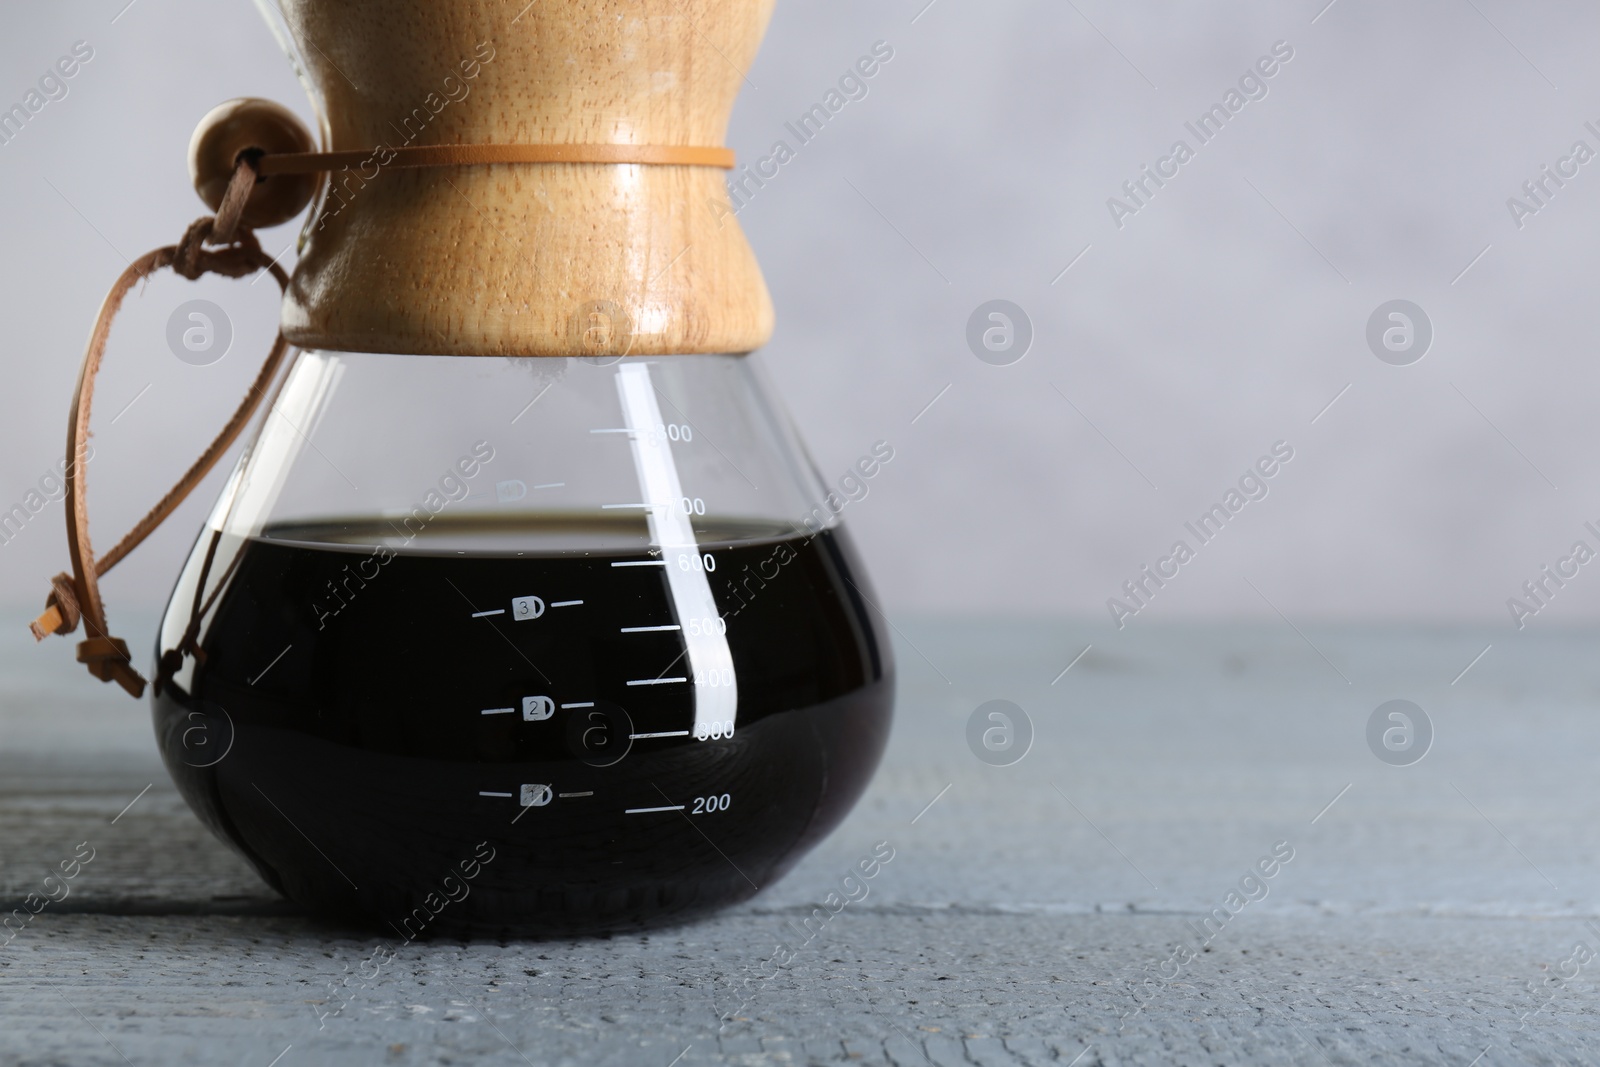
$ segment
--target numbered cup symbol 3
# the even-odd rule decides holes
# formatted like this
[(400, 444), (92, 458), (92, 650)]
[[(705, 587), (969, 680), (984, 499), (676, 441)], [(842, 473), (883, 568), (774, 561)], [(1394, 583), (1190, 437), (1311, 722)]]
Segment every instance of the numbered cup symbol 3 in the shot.
[(1381, 304), (1369, 317), (1366, 328), (1366, 337), (1370, 350), (1383, 362), (1397, 366), (1406, 366), (1421, 360), (1430, 348), (1433, 338), (1433, 327), (1428, 316), (1418, 304), (1407, 300), (1395, 299)]
[(522, 807), (541, 807), (549, 804), (553, 798), (553, 791), (551, 786), (547, 784), (521, 784), (520, 789), (520, 803)]
[(1013, 302), (996, 299), (981, 304), (972, 313), (967, 323), (966, 337), (969, 348), (977, 358), (990, 365), (1004, 366), (1016, 363), (1027, 354), (1033, 339), (1033, 329), (1030, 318), (1022, 308)]
[(1368, 746), (1378, 759), (1393, 766), (1408, 766), (1421, 760), (1431, 748), (1434, 732), (1430, 718), (1423, 709), (1411, 701), (1396, 699), (1385, 702), (1373, 711), (1367, 723), (1366, 734)]
[(992, 766), (1009, 766), (1020, 761), (1030, 750), (1033, 739), (1033, 730), (1031, 719), (1021, 707), (1010, 701), (997, 699), (983, 703), (972, 712), (967, 724), (966, 737), (969, 748), (978, 759)]
[(176, 308), (169, 317), (166, 330), (167, 341), (173, 354), (186, 363), (196, 366), (210, 365), (222, 359), (231, 347), (233, 329), (230, 318), (221, 307), (210, 301), (198, 299), (185, 302)]
[(512, 599), (512, 616), (515, 621), (523, 621), (539, 619), (545, 612), (545, 604), (539, 596), (525, 596)]
[(224, 708), (208, 701), (200, 701), (195, 708), (189, 711), (179, 725), (182, 754), (180, 758), (185, 765), (196, 768), (207, 768), (219, 764), (230, 752), (235, 739), (235, 728), (230, 716)]

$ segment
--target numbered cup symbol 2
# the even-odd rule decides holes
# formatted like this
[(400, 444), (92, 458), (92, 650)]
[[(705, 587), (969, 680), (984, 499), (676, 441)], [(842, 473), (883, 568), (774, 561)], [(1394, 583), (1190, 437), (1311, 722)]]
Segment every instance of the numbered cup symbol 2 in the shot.
[(231, 346), (233, 329), (230, 318), (221, 307), (210, 301), (197, 299), (185, 302), (176, 308), (169, 317), (166, 330), (167, 341), (173, 354), (186, 363), (196, 366), (203, 366), (215, 363), (224, 357)]
[(538, 619), (545, 611), (545, 605), (541, 598), (534, 596), (525, 596), (512, 599), (512, 613), (514, 621), (524, 621)]
[(1421, 760), (1431, 748), (1434, 733), (1430, 718), (1423, 709), (1411, 701), (1396, 699), (1385, 702), (1373, 711), (1367, 723), (1366, 738), (1370, 749), (1379, 760), (1394, 766), (1408, 766)]
[(631, 751), (633, 728), (632, 719), (622, 707), (605, 701), (596, 701), (592, 707), (574, 710), (566, 720), (566, 739), (569, 750), (584, 763), (594, 767), (608, 767), (622, 760)]
[(551, 718), (555, 709), (555, 704), (549, 696), (526, 696), (522, 698), (522, 716), (525, 721), (543, 721)]
[(997, 299), (984, 302), (973, 311), (967, 323), (966, 337), (969, 348), (977, 358), (990, 365), (1003, 366), (1013, 364), (1023, 358), (1031, 346), (1033, 335), (1031, 320), (1023, 309), (1013, 302)]
[(538, 807), (548, 805), (553, 798), (553, 791), (551, 786), (547, 784), (521, 784), (520, 789), (520, 803), (522, 807)]
[(978, 759), (993, 766), (1008, 766), (1019, 762), (1030, 750), (1033, 739), (1033, 729), (1031, 720), (1025, 711), (1015, 703), (998, 699), (985, 702), (974, 710), (968, 720), (966, 735), (969, 748)]
[(1382, 304), (1370, 315), (1366, 328), (1366, 337), (1370, 350), (1383, 362), (1397, 366), (1406, 366), (1421, 360), (1431, 346), (1433, 331), (1431, 320), (1419, 305), (1407, 300), (1395, 299)]

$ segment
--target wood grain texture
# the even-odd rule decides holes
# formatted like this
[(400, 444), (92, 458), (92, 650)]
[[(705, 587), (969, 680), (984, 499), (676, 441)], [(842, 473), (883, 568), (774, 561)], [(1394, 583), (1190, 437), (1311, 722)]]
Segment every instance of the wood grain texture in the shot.
[(303, 238), (301, 259), (284, 306), (283, 332), (296, 345), (340, 350), (479, 355), (590, 355), (749, 351), (766, 342), (773, 327), (772, 305), (757, 263), (729, 207), (721, 169), (627, 164), (521, 164), (403, 170), (383, 167), (384, 147), (469, 143), (722, 145), (729, 113), (770, 15), (773, 0), (543, 0), (528, 6), (484, 0), (367, 0), (337, 4), (284, 0), (283, 11), (326, 104), (324, 147), (334, 151), (376, 149), (371, 163), (331, 174)]

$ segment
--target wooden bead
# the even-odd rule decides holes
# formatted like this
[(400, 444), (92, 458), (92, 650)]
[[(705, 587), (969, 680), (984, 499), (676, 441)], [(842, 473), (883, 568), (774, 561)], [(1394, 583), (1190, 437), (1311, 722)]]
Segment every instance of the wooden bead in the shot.
[[(292, 112), (273, 101), (249, 97), (230, 100), (212, 109), (198, 124), (189, 145), (189, 168), (194, 187), (205, 204), (213, 211), (218, 209), (241, 156), (247, 152), (296, 153), (313, 151), (315, 146), (310, 133)], [(320, 175), (278, 175), (259, 179), (242, 213), (243, 224), (254, 229), (285, 223), (299, 214), (313, 198)]]

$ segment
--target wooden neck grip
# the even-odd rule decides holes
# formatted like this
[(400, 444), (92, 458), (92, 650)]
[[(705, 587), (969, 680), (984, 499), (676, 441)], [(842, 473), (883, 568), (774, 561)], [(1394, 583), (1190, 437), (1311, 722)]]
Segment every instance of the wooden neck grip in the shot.
[(397, 148), (457, 144), (605, 144), (721, 146), (733, 102), (769, 19), (773, 0), (539, 0), (526, 6), (493, 0), (281, 0), (284, 17), (323, 100), (325, 148), (369, 154), (329, 176), (311, 217), (284, 306), (283, 333), (293, 345), (333, 350), (474, 355), (599, 355), (750, 351), (767, 341), (773, 310), (760, 271), (730, 207), (721, 170), (708, 166), (588, 163), (522, 163), (405, 169), (387, 166)]

